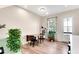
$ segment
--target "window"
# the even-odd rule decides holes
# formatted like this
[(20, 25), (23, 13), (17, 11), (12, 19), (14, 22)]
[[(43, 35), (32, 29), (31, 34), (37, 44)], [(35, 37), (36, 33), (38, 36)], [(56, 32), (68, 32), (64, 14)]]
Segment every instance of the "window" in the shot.
[(67, 17), (65, 18), (64, 19), (64, 33), (72, 33), (72, 17)]
[(52, 18), (48, 18), (48, 32), (51, 31), (57, 32), (56, 31), (56, 17), (50, 17)]

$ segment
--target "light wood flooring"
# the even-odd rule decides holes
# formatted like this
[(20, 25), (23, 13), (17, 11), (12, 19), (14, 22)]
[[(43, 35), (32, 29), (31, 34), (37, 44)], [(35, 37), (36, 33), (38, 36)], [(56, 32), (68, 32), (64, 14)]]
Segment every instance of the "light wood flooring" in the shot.
[(23, 45), (21, 50), (23, 54), (67, 54), (68, 48), (67, 43), (57, 42), (53, 42), (45, 41), (40, 44), (38, 44), (38, 46), (33, 47), (29, 45), (25, 44), (26, 45)]

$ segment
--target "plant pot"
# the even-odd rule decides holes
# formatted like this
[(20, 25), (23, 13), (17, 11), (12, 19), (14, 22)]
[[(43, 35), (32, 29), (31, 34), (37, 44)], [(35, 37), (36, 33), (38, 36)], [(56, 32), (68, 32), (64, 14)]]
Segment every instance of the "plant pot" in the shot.
[(54, 37), (48, 37), (48, 41), (51, 41), (49, 42), (54, 41), (55, 41)]

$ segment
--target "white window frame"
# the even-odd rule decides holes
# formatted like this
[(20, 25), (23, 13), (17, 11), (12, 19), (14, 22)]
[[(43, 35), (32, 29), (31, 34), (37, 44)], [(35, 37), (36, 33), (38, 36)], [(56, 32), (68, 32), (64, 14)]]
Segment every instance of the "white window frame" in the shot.
[(63, 27), (65, 27), (62, 29), (65, 29), (66, 26), (67, 28), (67, 31), (62, 30), (65, 32), (63, 33), (68, 33), (73, 34), (71, 33), (73, 32), (68, 30), (70, 29), (67, 27), (70, 27), (71, 27), (71, 30), (72, 30), (72, 25), (70, 26), (68, 25), (68, 19), (71, 18), (72, 18), (72, 22), (73, 21), (73, 17), (69, 16), (71, 17), (64, 17), (63, 22), (63, 24), (66, 18), (67, 20), (67, 26), (64, 25)]

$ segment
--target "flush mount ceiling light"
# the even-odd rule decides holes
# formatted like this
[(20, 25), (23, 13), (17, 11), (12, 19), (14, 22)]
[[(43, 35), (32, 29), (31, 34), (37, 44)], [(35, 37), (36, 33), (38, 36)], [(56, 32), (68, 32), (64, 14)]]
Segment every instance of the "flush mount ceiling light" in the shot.
[(46, 10), (46, 8), (42, 7), (38, 10), (40, 10), (40, 12), (45, 12)]
[(45, 7), (41, 7), (39, 8), (40, 14), (41, 14), (45, 16), (46, 15), (48, 15), (48, 12), (46, 8)]
[(40, 7), (39, 10), (41, 12), (46, 12), (47, 11), (45, 7)]

